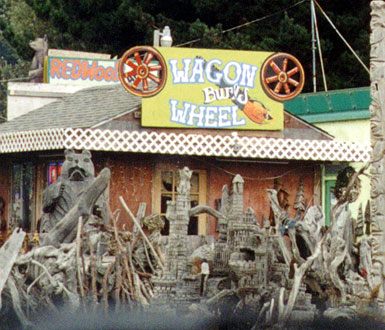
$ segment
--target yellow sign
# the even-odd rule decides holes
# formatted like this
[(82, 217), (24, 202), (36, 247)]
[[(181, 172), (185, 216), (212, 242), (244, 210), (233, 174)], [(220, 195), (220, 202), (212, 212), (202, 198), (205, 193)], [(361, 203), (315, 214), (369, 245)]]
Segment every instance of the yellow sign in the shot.
[(298, 61), (294, 65), (286, 58), (278, 59), (276, 54), (269, 52), (260, 52), (204, 49), (182, 48), (155, 48), (142, 46), (134, 48), (126, 52), (121, 61), (120, 68), (120, 78), (125, 88), (134, 94), (144, 96), (142, 100), (142, 125), (149, 127), (188, 128), (260, 130), (283, 130), (283, 105), (280, 101), (288, 99), (294, 91), (298, 94), (298, 80), (295, 76), (301, 70), (297, 67)]

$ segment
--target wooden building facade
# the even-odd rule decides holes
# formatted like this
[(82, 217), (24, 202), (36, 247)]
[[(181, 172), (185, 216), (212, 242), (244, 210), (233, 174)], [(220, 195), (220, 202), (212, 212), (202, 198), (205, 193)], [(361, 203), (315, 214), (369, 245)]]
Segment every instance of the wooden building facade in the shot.
[[(321, 163), (364, 162), (369, 159), (369, 151), (367, 147), (358, 143), (334, 141), (328, 133), (285, 111), (284, 116), (284, 129), (280, 131), (240, 131), (205, 129), (147, 128), (140, 126), (141, 98), (126, 92), (121, 85), (86, 88), (26, 113), (0, 125), (0, 195), (5, 201), (4, 219), (7, 226), (20, 225), (28, 231), (36, 231), (41, 213), (42, 191), (59, 173), (65, 149), (91, 150), (97, 175), (104, 166), (110, 168), (112, 174), (108, 194), (109, 204), (112, 211), (123, 209), (118, 199), (121, 195), (135, 214), (141, 202), (146, 202), (146, 214), (165, 214), (167, 201), (175, 199), (178, 180), (178, 170), (186, 166), (193, 170), (192, 184), (192, 205), (208, 205), (218, 210), (223, 185), (230, 185), (235, 175), (240, 174), (244, 180), (244, 206), (253, 208), (259, 220), (269, 217), (270, 208), (266, 190), (274, 187), (283, 191), (287, 197), (288, 209), (291, 216), (296, 215), (293, 206), (299, 186), (303, 183), (305, 200), (311, 205), (321, 203)], [(216, 233), (216, 220), (207, 214), (191, 219), (189, 230), (190, 235), (212, 235)], [(122, 213), (119, 224), (131, 229), (132, 225), (127, 214)]]

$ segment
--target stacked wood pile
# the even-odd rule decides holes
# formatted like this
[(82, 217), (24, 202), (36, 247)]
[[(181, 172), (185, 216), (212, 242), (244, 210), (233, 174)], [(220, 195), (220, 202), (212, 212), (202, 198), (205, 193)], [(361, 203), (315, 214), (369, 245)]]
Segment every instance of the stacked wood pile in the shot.
[[(102, 171), (69, 212), (47, 234), (32, 238), (29, 251), (25, 250), (26, 233), (16, 229), (0, 249), (0, 314), (8, 310), (14, 311), (24, 327), (32, 324), (38, 316), (50, 310), (56, 310), (58, 305), (65, 304), (75, 309), (111, 312), (127, 310), (133, 307), (149, 305), (154, 295), (154, 285), (151, 279), (168, 273), (159, 244), (163, 220), (158, 216), (144, 217), (146, 207), (142, 203), (135, 217), (121, 196), (121, 205), (135, 225), (133, 231), (122, 230), (117, 224), (121, 214), (120, 210), (109, 211), (109, 224), (90, 213), (95, 202), (108, 185), (111, 173), (107, 169)], [(379, 287), (374, 277), (370, 260), (371, 238), (363, 233), (362, 218), (355, 226), (347, 207), (358, 178), (368, 167), (364, 167), (350, 179), (346, 188), (331, 213), (331, 225), (327, 230), (322, 227), (320, 208), (315, 206), (306, 209), (301, 201), (301, 188), (296, 201), (299, 210), (296, 219), (289, 219), (286, 210), (281, 207), (275, 190), (268, 190), (275, 226), (265, 233), (277, 241), (273, 245), (277, 261), (285, 265), (292, 283), (288, 285), (280, 282), (268, 284), (273, 288), (271, 296), (257, 296), (254, 312), (255, 330), (262, 324), (277, 324), (282, 327), (289, 322), (298, 301), (304, 298), (304, 282), (313, 295), (317, 295), (330, 308), (323, 314), (330, 319), (355, 317), (365, 308), (376, 311)], [(229, 315), (236, 315), (241, 310), (248, 310), (248, 306), (240, 299), (242, 292), (241, 282), (229, 271), (228, 280), (239, 284), (220, 289), (216, 287), (210, 296), (202, 297), (199, 304), (186, 305), (186, 313), (192, 308), (195, 314), (225, 317)], [(206, 206), (198, 206), (189, 210), (190, 216), (204, 211), (219, 216), (218, 212)], [(227, 298), (239, 300), (233, 307), (219, 312)], [(355, 306), (353, 312), (346, 314), (346, 306)], [(302, 239), (303, 245), (297, 245), (299, 235)]]
[[(12, 308), (23, 325), (28, 326), (41, 311), (55, 310), (59, 304), (67, 304), (75, 308), (102, 308), (107, 312), (113, 310), (119, 310), (125, 305), (148, 305), (153, 294), (151, 277), (163, 269), (163, 257), (157, 242), (162, 226), (161, 218), (152, 217), (143, 219), (143, 214), (138, 214), (137, 218), (142, 218), (142, 222), (150, 224), (147, 236), (137, 220), (121, 198), (122, 205), (132, 217), (137, 226), (133, 233), (117, 227), (120, 211), (110, 212), (111, 224), (103, 224), (97, 217), (84, 213), (84, 200), (96, 200), (108, 184), (109, 178), (109, 170), (100, 173), (93, 185), (62, 221), (49, 233), (38, 241), (34, 239), (30, 240), (33, 245), (27, 253), (23, 248), (23, 244), (26, 240), (26, 234), (19, 229), (15, 230), (8, 240), (0, 249), (0, 294), (8, 305), (12, 304)], [(74, 227), (75, 223), (76, 239), (69, 243), (64, 243), (69, 230)], [(0, 300), (0, 314), (10, 309), (2, 308)]]

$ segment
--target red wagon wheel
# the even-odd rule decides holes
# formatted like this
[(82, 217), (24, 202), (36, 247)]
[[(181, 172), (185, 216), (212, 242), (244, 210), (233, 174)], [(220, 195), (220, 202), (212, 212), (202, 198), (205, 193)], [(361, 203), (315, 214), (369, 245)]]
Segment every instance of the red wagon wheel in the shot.
[(129, 92), (135, 95), (146, 97), (155, 95), (161, 91), (165, 85), (167, 74), (166, 64), (162, 56), (159, 51), (152, 47), (146, 46), (137, 46), (126, 51), (121, 59), (119, 66), (119, 77), (122, 84)]
[(286, 101), (295, 98), (302, 90), (305, 80), (303, 67), (295, 57), (289, 54), (283, 53), (279, 53), (271, 56), (264, 62), (261, 72), (261, 80), (262, 86), (267, 95), (278, 101)]

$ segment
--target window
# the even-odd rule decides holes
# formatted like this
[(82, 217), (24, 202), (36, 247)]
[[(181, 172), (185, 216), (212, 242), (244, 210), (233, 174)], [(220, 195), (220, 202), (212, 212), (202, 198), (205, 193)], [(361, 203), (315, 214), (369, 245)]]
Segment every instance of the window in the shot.
[(32, 222), (34, 218), (35, 207), (34, 198), (35, 185), (34, 172), (34, 165), (30, 162), (12, 165), (12, 203), (10, 223), (11, 228), (20, 227), (24, 229), (25, 231), (30, 232), (32, 228)]
[(61, 174), (62, 166), (63, 162), (62, 161), (60, 162), (53, 162), (49, 163), (47, 170), (47, 179), (48, 185), (54, 183)]
[(334, 194), (334, 190), (333, 189), (336, 183), (337, 174), (347, 166), (346, 164), (340, 164), (338, 165), (329, 165), (323, 166), (322, 170), (323, 174), (323, 208), (325, 216), (325, 225), (328, 226), (330, 225), (330, 213), (334, 205), (336, 204), (337, 200)]
[(327, 178), (329, 179), (325, 179), (325, 222), (326, 226), (330, 226), (330, 213), (333, 207), (337, 202), (337, 200), (334, 194), (333, 189), (335, 187), (336, 181), (337, 180), (333, 179)]
[[(170, 165), (163, 165), (158, 167), (155, 169), (154, 182), (154, 212), (162, 215), (166, 225), (161, 233), (168, 236), (169, 224), (165, 216), (167, 209), (167, 201), (176, 201), (177, 192), (177, 188), (179, 184), (179, 174), (178, 169), (172, 169)], [(198, 205), (206, 205), (206, 171), (202, 170), (194, 170), (190, 181), (191, 185), (190, 195), (191, 197), (191, 207), (194, 207)], [(188, 235), (206, 235), (206, 214), (201, 214), (201, 215), (190, 218), (188, 229)]]

